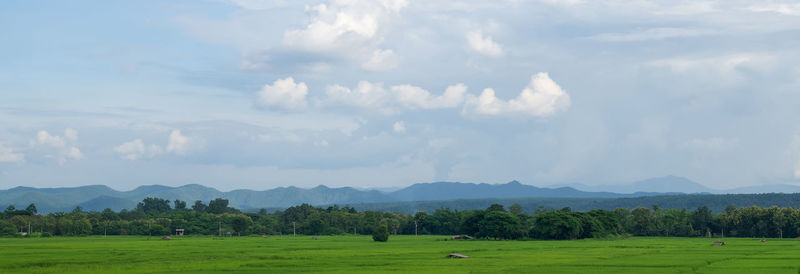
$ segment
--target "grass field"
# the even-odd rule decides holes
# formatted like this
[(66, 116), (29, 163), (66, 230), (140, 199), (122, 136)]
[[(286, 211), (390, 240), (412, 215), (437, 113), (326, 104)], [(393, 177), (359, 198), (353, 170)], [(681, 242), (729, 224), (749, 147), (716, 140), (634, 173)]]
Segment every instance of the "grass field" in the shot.
[[(351, 272), (526, 272), (549, 273), (573, 272), (590, 273), (604, 272), (667, 273), (798, 273), (800, 265), (800, 239), (770, 239), (765, 244), (756, 239), (725, 238), (726, 246), (711, 247), (712, 239), (700, 238), (635, 238), (611, 240), (535, 241), (443, 241), (446, 236), (392, 236), (387, 243), (373, 242), (369, 236), (320, 236), (318, 241), (307, 236), (219, 238), (205, 237), (186, 237), (165, 241), (159, 239), (134, 236), (122, 237), (35, 238), (0, 238), (0, 273), (54, 273), (77, 272), (108, 273), (131, 272), (145, 273), (174, 272), (198, 273), (207, 272)], [(465, 259), (449, 259), (444, 256), (455, 251), (473, 257)]]

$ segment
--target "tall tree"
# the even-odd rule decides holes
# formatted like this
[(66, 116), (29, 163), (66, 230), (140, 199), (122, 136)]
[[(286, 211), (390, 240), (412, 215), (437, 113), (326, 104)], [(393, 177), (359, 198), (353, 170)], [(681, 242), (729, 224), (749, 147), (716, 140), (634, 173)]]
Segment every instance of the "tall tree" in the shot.
[(32, 203), (24, 210), (27, 212), (31, 215), (33, 215), (37, 214), (37, 209), (34, 203)]

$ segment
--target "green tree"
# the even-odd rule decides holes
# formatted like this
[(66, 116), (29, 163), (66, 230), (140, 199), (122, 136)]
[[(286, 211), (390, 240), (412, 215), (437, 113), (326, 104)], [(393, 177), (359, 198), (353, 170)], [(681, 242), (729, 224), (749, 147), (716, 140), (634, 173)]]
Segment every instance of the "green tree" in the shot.
[(18, 232), (16, 227), (10, 223), (4, 220), (0, 219), (0, 236), (17, 236)]
[(373, 228), (373, 230), (372, 237), (374, 241), (383, 242), (384, 242), (388, 241), (389, 235), (388, 226), (384, 223), (382, 223)]
[(34, 215), (38, 213), (37, 209), (34, 203), (32, 203), (24, 210), (30, 215)]
[(136, 210), (144, 212), (148, 214), (167, 213), (170, 209), (170, 201), (165, 199), (148, 197), (141, 202), (137, 204)]
[(479, 227), (480, 233), (476, 236), (483, 237), (487, 237), (497, 239), (515, 239), (520, 237), (520, 223), (519, 219), (516, 215), (503, 211), (488, 211), (480, 222)]
[(174, 208), (180, 210), (186, 209), (187, 203), (184, 201), (182, 201), (177, 199), (175, 200), (174, 201)]
[(631, 215), (634, 225), (633, 229), (634, 234), (639, 235), (653, 235), (651, 234), (654, 230), (653, 219), (653, 212), (648, 208), (638, 207), (631, 210)]
[(252, 222), (251, 218), (245, 215), (233, 215), (229, 220), (230, 223), (234, 231), (235, 231), (240, 237), (242, 232), (246, 232), (248, 228)]
[(486, 211), (500, 211), (505, 212), (503, 205), (499, 204), (493, 204), (489, 206)]
[(197, 199), (192, 207), (192, 210), (196, 212), (205, 212), (207, 211), (207, 207), (202, 201), (198, 200)]
[(168, 228), (160, 224), (150, 224), (149, 227), (149, 233), (150, 235), (159, 236), (166, 236), (171, 234)]
[(534, 224), (530, 234), (534, 237), (542, 239), (555, 239), (559, 240), (570, 239), (576, 239), (581, 235), (582, 229), (582, 224), (579, 219), (575, 217), (571, 214), (562, 210), (552, 210), (541, 213), (534, 218)]
[(228, 207), (229, 201), (226, 199), (218, 198), (209, 202), (208, 208), (208, 212), (211, 213), (216, 214), (220, 214), (224, 213), (228, 211)]

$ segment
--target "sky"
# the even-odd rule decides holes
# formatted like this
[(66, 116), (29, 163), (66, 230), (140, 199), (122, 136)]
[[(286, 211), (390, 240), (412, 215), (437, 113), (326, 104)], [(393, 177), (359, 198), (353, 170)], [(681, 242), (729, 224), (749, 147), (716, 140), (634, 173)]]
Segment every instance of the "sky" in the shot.
[(0, 190), (17, 186), (60, 187), (103, 184), (122, 191), (152, 184), (171, 185), (200, 184), (224, 190), (243, 189), (263, 190), (283, 186), (312, 187), (316, 185), (388, 188), (435, 181), (503, 183), (513, 180), (538, 186), (578, 183), (587, 185), (618, 184), (667, 175), (682, 176), (716, 189), (773, 184), (800, 184), (800, 5), (795, 1), (518, 0), (476, 1), (337, 0), (329, 1), (248, 0), (144, 1), (5, 1), (0, 7)]

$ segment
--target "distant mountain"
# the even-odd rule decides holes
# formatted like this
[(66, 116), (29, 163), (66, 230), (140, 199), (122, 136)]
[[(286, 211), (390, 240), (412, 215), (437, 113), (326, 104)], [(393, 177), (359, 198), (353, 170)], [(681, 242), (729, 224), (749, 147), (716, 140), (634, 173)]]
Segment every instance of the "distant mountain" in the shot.
[[(77, 205), (83, 209), (89, 211), (101, 211), (107, 208), (109, 208), (115, 211), (119, 211), (123, 209), (128, 209), (135, 208), (138, 202), (122, 198), (105, 196), (101, 196), (81, 203)], [(68, 207), (57, 211), (67, 211), (72, 209)]]
[(385, 202), (394, 201), (394, 199), (383, 193), (375, 190), (367, 191), (357, 190), (349, 187), (339, 188), (331, 188), (320, 186), (310, 189), (305, 189), (293, 187), (283, 187), (265, 191), (243, 190), (236, 190), (228, 192), (223, 192), (216, 189), (195, 184), (191, 184), (178, 187), (155, 185), (141, 186), (131, 191), (117, 191), (105, 186), (89, 186), (65, 188), (42, 188), (18, 187), (6, 190), (0, 190), (0, 207), (12, 204), (19, 208), (23, 208), (32, 203), (36, 204), (39, 211), (44, 213), (58, 211), (69, 211), (80, 205), (85, 210), (94, 210), (98, 211), (108, 208), (116, 210), (133, 208), (146, 197), (156, 197), (172, 201), (176, 199), (186, 201), (189, 207), (198, 199), (205, 203), (216, 198), (228, 199), (231, 206), (238, 208), (283, 208), (304, 203), (317, 205), (328, 204), (339, 204)]
[(411, 201), (380, 203), (370, 203), (350, 205), (359, 211), (371, 210), (378, 211), (402, 212), (412, 214), (422, 209), (430, 213), (440, 208), (447, 208), (455, 210), (485, 209), (492, 204), (501, 204), (507, 208), (514, 204), (520, 204), (525, 211), (530, 213), (540, 207), (548, 209), (559, 209), (568, 207), (576, 211), (587, 211), (595, 209), (613, 210), (617, 208), (625, 208), (632, 209), (638, 207), (652, 208), (653, 204), (665, 209), (682, 209), (693, 210), (702, 206), (707, 206), (715, 213), (720, 213), (728, 206), (742, 207), (757, 206), (768, 207), (775, 206), (800, 208), (800, 193), (790, 194), (771, 193), (769, 194), (694, 194), (672, 195), (649, 196), (625, 198), (515, 198), (493, 199), (465, 199), (437, 201)]
[[(652, 178), (627, 184), (615, 185), (602, 185), (590, 186), (582, 184), (570, 184), (571, 186), (584, 191), (606, 191), (616, 193), (627, 193), (631, 194), (640, 193), (666, 193), (671, 194), (688, 193), (711, 193), (716, 191), (683, 177), (671, 176), (662, 177)], [(651, 195), (640, 195), (643, 196), (653, 196)]]
[(744, 194), (749, 193), (800, 193), (800, 186), (795, 185), (781, 184), (775, 184), (771, 185), (753, 186), (747, 187), (743, 187), (725, 190), (720, 190), (714, 192), (716, 193)]
[(577, 190), (569, 187), (549, 188), (541, 188), (528, 185), (524, 185), (516, 181), (513, 181), (506, 184), (499, 184), (495, 185), (482, 183), (482, 184), (447, 182), (425, 183), (416, 184), (394, 192), (389, 193), (389, 195), (399, 201), (451, 200), (456, 199), (497, 198), (545, 197), (561, 197), (565, 198), (584, 197), (592, 197), (603, 198), (620, 197), (627, 196), (614, 193), (604, 192), (586, 192)]
[(665, 177), (652, 178), (628, 184), (612, 185), (599, 185), (591, 186), (579, 183), (572, 183), (555, 185), (551, 187), (561, 187), (568, 186), (583, 191), (604, 191), (616, 193), (624, 193), (639, 194), (636, 196), (654, 196), (649, 194), (692, 194), (696, 193), (701, 194), (705, 193), (722, 194), (743, 194), (766, 193), (800, 193), (800, 185), (780, 184), (776, 184), (744, 187), (729, 189), (712, 189), (684, 177), (672, 176), (663, 176)]
[(192, 184), (176, 187), (157, 185), (142, 186), (129, 191), (118, 191), (102, 185), (62, 188), (45, 188), (17, 187), (6, 190), (0, 190), (0, 207), (12, 204), (21, 209), (34, 202), (41, 212), (70, 211), (79, 205), (86, 210), (101, 210), (108, 208), (115, 210), (134, 208), (138, 202), (147, 197), (156, 197), (171, 200), (184, 200), (190, 207), (196, 199), (205, 202), (217, 198), (229, 199), (231, 206), (242, 209), (275, 208), (284, 208), (305, 203), (315, 205), (380, 203), (477, 199), (555, 198), (562, 199), (591, 198), (595, 199), (643, 197), (690, 193), (789, 193), (800, 192), (800, 186), (786, 185), (775, 185), (719, 191), (707, 188), (686, 178), (670, 176), (640, 181), (625, 185), (590, 186), (577, 184), (557, 187), (538, 187), (514, 181), (504, 184), (484, 184), (449, 182), (419, 183), (394, 191), (359, 189), (349, 187), (331, 188), (322, 185), (309, 189), (293, 187), (283, 187), (262, 191), (246, 190), (242, 189), (225, 192), (213, 188)]

